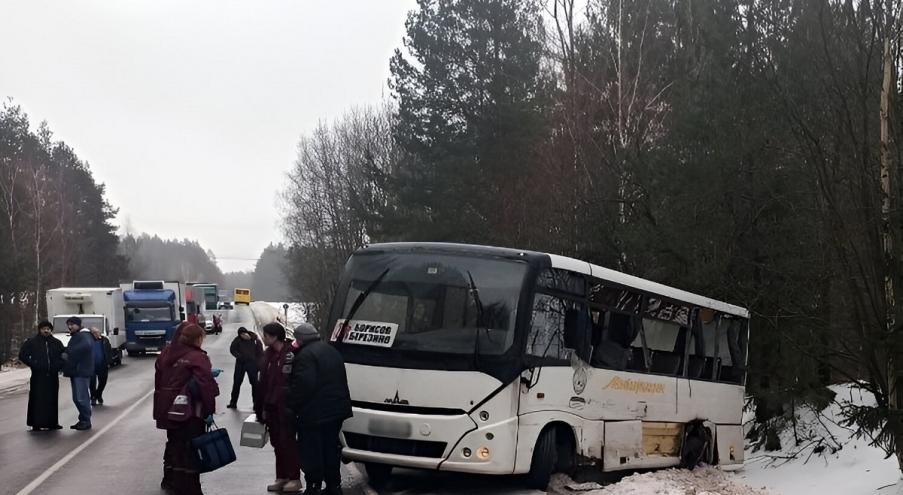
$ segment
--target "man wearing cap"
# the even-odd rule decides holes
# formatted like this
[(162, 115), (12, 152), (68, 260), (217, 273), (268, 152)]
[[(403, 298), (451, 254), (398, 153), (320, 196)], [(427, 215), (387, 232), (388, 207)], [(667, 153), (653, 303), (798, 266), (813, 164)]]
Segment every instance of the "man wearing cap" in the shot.
[(90, 379), (94, 374), (93, 349), (93, 338), (89, 329), (83, 329), (81, 319), (77, 317), (70, 317), (67, 321), (70, 337), (67, 347), (65, 364), (63, 370), (65, 376), (70, 377), (73, 401), (79, 413), (77, 423), (69, 428), (82, 431), (91, 429)]
[(25, 341), (20, 350), (18, 358), (31, 369), (31, 373), (27, 413), (27, 425), (31, 427), (33, 431), (57, 430), (62, 428), (58, 423), (58, 399), (59, 381), (58, 374), (62, 368), (63, 364), (62, 356), (65, 349), (61, 341), (52, 335), (53, 325), (48, 321), (39, 322), (37, 335)]
[(322, 482), (326, 483), (326, 493), (330, 495), (341, 494), (339, 435), (343, 421), (352, 416), (351, 403), (344, 363), (341, 354), (331, 345), (322, 341), (315, 327), (307, 323), (303, 323), (295, 328), (290, 374), (287, 378), (286, 404), (297, 425), (299, 454), (307, 488), (304, 495), (319, 495), (322, 490)]

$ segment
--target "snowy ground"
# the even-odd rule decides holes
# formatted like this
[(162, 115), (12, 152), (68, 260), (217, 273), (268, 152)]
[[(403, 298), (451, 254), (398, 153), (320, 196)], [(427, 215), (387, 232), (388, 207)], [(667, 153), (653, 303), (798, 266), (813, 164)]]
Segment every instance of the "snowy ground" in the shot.
[(797, 445), (792, 427), (781, 434), (782, 452), (747, 451), (745, 469), (737, 474), (738, 478), (751, 486), (766, 487), (777, 495), (792, 495), (804, 493), (816, 493), (828, 495), (891, 495), (897, 493), (893, 487), (901, 477), (895, 457), (887, 459), (882, 451), (869, 445), (869, 440), (853, 438), (853, 430), (842, 425), (842, 409), (845, 405), (874, 403), (871, 395), (847, 385), (838, 385), (830, 387), (837, 395), (834, 403), (818, 415), (808, 409), (798, 410)]
[(565, 477), (559, 477), (554, 480), (549, 490), (558, 493), (573, 493), (578, 492), (588, 495), (647, 495), (651, 494), (662, 495), (774, 495), (770, 491), (750, 487), (739, 481), (736, 476), (712, 467), (704, 467), (692, 471), (677, 469), (671, 469), (640, 474), (629, 476), (616, 483), (603, 487), (594, 487), (595, 483), (580, 485), (576, 485)]

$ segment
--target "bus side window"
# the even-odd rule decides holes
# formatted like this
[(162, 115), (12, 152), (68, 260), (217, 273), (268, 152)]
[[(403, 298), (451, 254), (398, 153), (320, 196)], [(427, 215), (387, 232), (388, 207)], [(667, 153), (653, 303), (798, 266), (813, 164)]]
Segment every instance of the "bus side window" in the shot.
[(568, 364), (571, 352), (575, 352), (582, 358), (586, 358), (588, 350), (583, 348), (589, 344), (589, 319), (584, 305), (573, 301), (542, 293), (537, 293), (534, 298), (532, 322), (528, 336), (526, 354), (543, 360), (545, 364)]
[[(620, 315), (607, 311), (594, 310), (593, 327), (593, 351), (590, 363), (593, 367), (618, 370), (626, 370), (631, 357), (629, 346), (632, 339), (629, 330), (629, 322), (626, 315)], [(612, 319), (616, 320), (616, 324), (612, 326)]]
[(714, 337), (715, 339), (713, 319), (704, 322), (702, 318), (709, 318), (709, 314), (696, 309), (690, 323), (687, 371), (687, 378), (693, 379), (712, 380), (714, 371)]
[(719, 358), (721, 366), (719, 376), (720, 381), (740, 384), (744, 383), (746, 369), (745, 364), (746, 330), (744, 321), (736, 318), (722, 318), (718, 333), (719, 347), (718, 345)]
[(643, 321), (643, 327), (646, 338), (646, 343), (651, 355), (651, 362), (650, 373), (663, 374), (673, 376), (682, 375), (683, 352), (684, 346), (680, 338), (683, 334), (678, 323), (646, 318)]

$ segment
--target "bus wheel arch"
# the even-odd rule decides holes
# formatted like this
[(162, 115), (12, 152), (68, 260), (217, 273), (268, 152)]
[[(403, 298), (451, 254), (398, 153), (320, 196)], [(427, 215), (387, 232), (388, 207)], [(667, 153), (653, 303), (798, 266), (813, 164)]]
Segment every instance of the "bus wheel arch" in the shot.
[(534, 447), (530, 469), (527, 475), (527, 484), (532, 488), (543, 490), (547, 488), (552, 474), (562, 472), (560, 473), (572, 474), (577, 468), (577, 444), (576, 435), (571, 425), (560, 421), (556, 421), (546, 425), (540, 433)]
[(685, 424), (683, 439), (680, 456), (680, 467), (687, 469), (693, 469), (703, 463), (710, 465), (716, 465), (718, 462), (718, 455), (715, 434), (716, 429), (714, 423), (704, 420), (695, 420)]

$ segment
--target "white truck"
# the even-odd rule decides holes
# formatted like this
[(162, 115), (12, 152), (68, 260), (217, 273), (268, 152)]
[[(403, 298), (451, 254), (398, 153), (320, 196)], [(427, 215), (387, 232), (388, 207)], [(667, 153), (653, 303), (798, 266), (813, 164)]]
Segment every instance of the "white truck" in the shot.
[(91, 288), (65, 287), (48, 290), (46, 294), (48, 319), (52, 322), (54, 335), (66, 344), (69, 337), (66, 320), (75, 315), (82, 320), (83, 327), (87, 328), (96, 327), (108, 338), (114, 353), (113, 360), (114, 365), (121, 364), (123, 351), (126, 341), (124, 318), (123, 291), (119, 288)]

